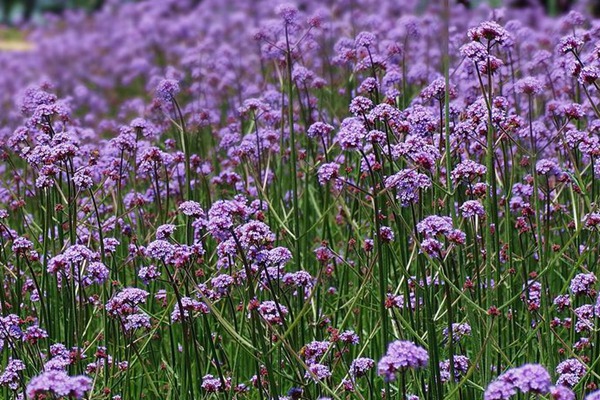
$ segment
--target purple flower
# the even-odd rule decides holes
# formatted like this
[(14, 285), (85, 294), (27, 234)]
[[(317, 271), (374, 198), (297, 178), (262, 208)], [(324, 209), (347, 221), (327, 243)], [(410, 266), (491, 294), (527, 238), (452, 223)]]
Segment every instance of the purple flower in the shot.
[(476, 216), (482, 217), (485, 216), (485, 210), (483, 206), (480, 201), (476, 200), (467, 200), (461, 205), (460, 210), (464, 218), (470, 218)]
[[(458, 342), (465, 336), (470, 336), (472, 330), (471, 326), (467, 323), (452, 323), (452, 339), (454, 343)], [(446, 327), (442, 332), (444, 340), (448, 340), (448, 328)]]
[(138, 304), (144, 304), (149, 294), (147, 291), (138, 288), (130, 287), (122, 290), (113, 296), (106, 304), (106, 311), (112, 316), (124, 316), (138, 312), (139, 309)]
[(321, 165), (318, 170), (317, 174), (319, 183), (323, 185), (338, 177), (339, 173), (340, 165), (337, 163), (333, 162), (331, 163), (326, 163)]
[(163, 224), (158, 227), (156, 233), (156, 239), (159, 240), (163, 240), (169, 238), (174, 232), (176, 228), (175, 225), (171, 224)]
[(574, 36), (568, 36), (561, 39), (559, 45), (559, 50), (564, 54), (571, 52), (575, 52), (585, 43), (582, 39), (578, 37), (573, 35)]
[(594, 284), (598, 281), (594, 273), (590, 272), (591, 273), (586, 273), (578, 274), (571, 280), (570, 287), (571, 292), (576, 296), (583, 295), (591, 295)]
[(73, 177), (73, 182), (79, 189), (84, 190), (88, 189), (92, 187), (94, 183), (93, 181), (91, 169), (86, 167), (86, 168), (81, 169), (76, 172)]
[(343, 150), (353, 150), (362, 149), (363, 141), (367, 135), (367, 131), (363, 123), (363, 121), (355, 117), (351, 117), (343, 120), (337, 135), (337, 140)]
[[(458, 382), (463, 375), (467, 372), (470, 364), (470, 360), (466, 357), (461, 355), (454, 355), (454, 371), (455, 381)], [(439, 366), (440, 372), (442, 382), (446, 382), (450, 381), (450, 359), (439, 362)]]
[(90, 390), (92, 385), (92, 379), (84, 375), (69, 377), (65, 371), (52, 370), (43, 373), (31, 379), (27, 386), (26, 392), (28, 397), (33, 400), (47, 396), (68, 397), (79, 399), (83, 398), (86, 392)]
[(355, 42), (355, 46), (358, 47), (368, 47), (372, 46), (375, 42), (376, 40), (376, 35), (370, 32), (360, 32), (356, 37)]
[(576, 400), (574, 392), (570, 389), (566, 387), (559, 385), (551, 387), (550, 391), (551, 397), (554, 400)]
[(537, 364), (526, 364), (521, 367), (510, 369), (499, 377), (489, 385), (484, 394), (484, 400), (496, 400), (507, 399), (517, 393), (517, 389), (523, 393), (545, 394), (550, 391), (551, 383), (551, 378), (545, 368)]
[[(436, 79), (431, 83), (426, 88), (422, 90), (420, 96), (426, 100), (435, 99), (439, 101), (443, 100), (445, 96), (446, 87), (445, 86), (445, 79), (442, 77)], [(456, 97), (456, 88), (450, 84), (449, 97), (452, 98)]]
[(417, 231), (422, 234), (426, 237), (434, 237), (440, 235), (447, 235), (453, 230), (452, 221), (451, 217), (433, 215), (425, 218), (417, 224)]
[(20, 384), (20, 377), (19, 372), (26, 369), (25, 363), (18, 359), (10, 359), (6, 367), (0, 376), (0, 385), (9, 387), (9, 389), (15, 391), (19, 388)]
[(378, 362), (378, 375), (383, 376), (388, 381), (395, 381), (397, 373), (402, 372), (408, 369), (416, 369), (423, 368), (427, 365), (429, 358), (426, 350), (408, 341), (395, 341), (389, 344), (387, 354)]
[(537, 95), (543, 92), (543, 85), (541, 81), (534, 77), (526, 77), (521, 79), (515, 83), (515, 89), (517, 93), (522, 93), (530, 96)]
[(589, 394), (585, 397), (585, 400), (600, 400), (600, 390), (593, 392)]
[(311, 138), (326, 138), (334, 131), (334, 127), (328, 124), (321, 122), (316, 122), (309, 127), (307, 131), (307, 136)]
[(495, 42), (503, 46), (510, 46), (512, 43), (512, 38), (510, 34), (501, 26), (497, 22), (493, 21), (484, 21), (474, 28), (469, 29), (468, 36), (471, 41), (475, 41), (480, 42), (484, 40), (491, 42)]
[(179, 205), (179, 209), (184, 215), (197, 218), (203, 218), (205, 215), (204, 211), (201, 207), (200, 204), (194, 201), (184, 201)]
[[(204, 314), (208, 314), (209, 310), (208, 306), (204, 303), (189, 297), (181, 297), (181, 306), (183, 309), (183, 319), (188, 318), (198, 313)], [(175, 308), (171, 314), (171, 320), (174, 322), (178, 322), (182, 321), (182, 314), (179, 302), (175, 302)]]
[(278, 16), (283, 20), (286, 25), (294, 25), (297, 20), (299, 12), (295, 6), (291, 4), (282, 4), (277, 6), (275, 11)]
[(561, 362), (556, 368), (556, 373), (560, 375), (557, 380), (557, 384), (569, 387), (575, 386), (586, 373), (588, 369), (579, 360), (575, 359), (568, 359)]
[(274, 325), (283, 325), (283, 320), (288, 314), (288, 309), (284, 306), (273, 301), (268, 300), (261, 303), (258, 307), (258, 311), (262, 318), (268, 323)]
[(329, 378), (332, 374), (328, 366), (319, 363), (315, 363), (308, 366), (308, 370), (305, 374), (305, 378), (310, 378), (315, 382), (323, 380)]
[(159, 82), (156, 88), (156, 98), (163, 102), (168, 103), (179, 93), (180, 89), (178, 81), (173, 79), (164, 79)]
[(579, 74), (578, 81), (583, 85), (589, 85), (593, 84), (600, 76), (600, 71), (597, 67), (591, 66), (584, 66)]
[(153, 264), (150, 265), (141, 267), (138, 272), (138, 277), (146, 284), (148, 284), (161, 276), (161, 273), (157, 266)]
[[(214, 377), (213, 375), (208, 374), (203, 377), (201, 387), (209, 393), (223, 392), (230, 389), (231, 384), (231, 378), (224, 379), (224, 382), (218, 377)], [(225, 385), (223, 387), (223, 382)]]
[(452, 182), (456, 184), (463, 180), (471, 182), (478, 177), (482, 177), (486, 174), (487, 168), (484, 166), (471, 160), (462, 160), (453, 170), (451, 173)]
[(411, 204), (419, 201), (419, 195), (420, 191), (428, 189), (433, 185), (429, 177), (420, 173), (413, 169), (404, 169), (397, 173), (386, 178), (385, 181), (385, 186), (396, 190), (396, 198), (399, 200), (402, 207), (407, 207)]
[(314, 341), (304, 346), (304, 356), (307, 363), (310, 364), (319, 362), (320, 358), (328, 351), (331, 346), (331, 341)]
[(361, 96), (357, 96), (352, 99), (350, 104), (349, 109), (352, 114), (357, 117), (362, 116), (368, 114), (373, 107), (373, 102), (369, 99), (365, 97)]
[(350, 375), (356, 378), (361, 377), (367, 374), (369, 370), (373, 368), (375, 364), (374, 360), (370, 358), (361, 357), (353, 360), (350, 366)]

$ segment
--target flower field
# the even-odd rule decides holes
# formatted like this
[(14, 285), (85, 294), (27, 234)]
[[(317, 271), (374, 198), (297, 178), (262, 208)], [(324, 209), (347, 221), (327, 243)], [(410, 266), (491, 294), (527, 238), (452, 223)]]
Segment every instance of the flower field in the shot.
[(282, 5), (279, 1), (151, 0), (133, 2), (112, 0), (96, 11), (72, 10), (23, 24), (0, 41), (0, 338), (0, 399), (54, 400), (203, 399), (298, 400), (305, 399), (500, 400), (505, 399), (600, 400), (600, 270), (600, 20), (594, 18), (587, 2), (575, 2), (571, 11), (553, 17), (537, 4), (524, 8), (445, 2), (375, 0), (301, 1)]

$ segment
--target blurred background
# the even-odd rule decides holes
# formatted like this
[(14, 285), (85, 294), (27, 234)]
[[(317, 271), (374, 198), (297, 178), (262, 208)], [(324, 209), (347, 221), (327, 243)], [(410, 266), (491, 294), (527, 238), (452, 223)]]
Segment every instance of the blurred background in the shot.
[[(45, 13), (54, 13), (59, 14), (69, 9), (83, 9), (92, 12), (101, 8), (104, 4), (106, 0), (0, 0), (2, 5), (0, 12), (0, 23), (7, 25), (12, 25), (40, 18)], [(525, 8), (540, 4), (545, 8), (548, 13), (552, 15), (568, 12), (577, 0), (511, 0), (507, 1), (497, 0), (450, 0), (467, 6), (474, 7), (483, 2), (486, 2), (493, 6), (504, 6), (518, 8)], [(600, 16), (600, 0), (589, 1), (591, 8), (590, 12), (597, 16)], [(434, 2), (441, 0), (422, 0), (423, 4)], [(228, 0), (232, 2), (247, 1), (252, 0)], [(115, 2), (126, 2), (131, 0), (119, 0)], [(203, 0), (196, 0), (200, 2)]]

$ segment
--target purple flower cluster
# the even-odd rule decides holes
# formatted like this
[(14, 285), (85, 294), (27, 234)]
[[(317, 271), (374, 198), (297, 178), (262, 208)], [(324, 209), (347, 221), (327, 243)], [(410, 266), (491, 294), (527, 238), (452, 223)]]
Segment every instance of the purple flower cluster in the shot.
[(43, 373), (31, 379), (27, 385), (26, 392), (29, 399), (44, 399), (48, 396), (67, 397), (79, 399), (83, 398), (86, 392), (90, 390), (92, 386), (92, 379), (86, 376), (70, 376), (63, 371), (52, 370)]
[(545, 368), (537, 364), (525, 364), (523, 366), (511, 369), (499, 376), (496, 380), (489, 384), (484, 394), (484, 400), (498, 400), (507, 399), (519, 392), (523, 393), (542, 394), (548, 394), (552, 385), (550, 376)]
[(409, 341), (395, 341), (389, 344), (387, 352), (384, 357), (382, 357), (378, 363), (378, 374), (383, 377), (388, 381), (395, 381), (397, 373), (402, 373), (409, 369), (419, 369), (427, 366), (429, 359), (427, 351), (421, 347)]

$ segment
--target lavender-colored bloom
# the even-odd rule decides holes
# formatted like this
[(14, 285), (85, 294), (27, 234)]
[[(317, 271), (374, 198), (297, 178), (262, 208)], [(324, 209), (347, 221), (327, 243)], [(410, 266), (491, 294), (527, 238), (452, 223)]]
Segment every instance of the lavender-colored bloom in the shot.
[(549, 392), (551, 385), (551, 379), (549, 374), (542, 366), (535, 364), (526, 364), (520, 367), (511, 369), (501, 375), (493, 382), (489, 385), (484, 394), (484, 400), (495, 400), (508, 399), (519, 391), (523, 393), (544, 394)]
[(139, 309), (138, 304), (144, 304), (149, 294), (147, 291), (138, 288), (130, 287), (122, 290), (112, 297), (106, 304), (106, 309), (110, 316), (124, 316), (138, 312)]
[[(373, 103), (370, 99), (362, 96), (357, 96), (353, 98), (350, 104), (349, 109), (352, 114), (358, 117), (358, 116), (367, 115), (374, 106)], [(349, 120), (350, 121), (354, 120), (351, 117)]]
[(433, 215), (425, 218), (417, 224), (417, 231), (422, 234), (426, 237), (434, 237), (440, 235), (440, 234), (445, 235), (449, 234), (453, 229), (452, 224), (452, 220), (450, 217)]
[(571, 292), (576, 296), (581, 295), (590, 295), (594, 285), (598, 281), (594, 273), (590, 272), (591, 273), (586, 273), (578, 274), (571, 280), (570, 287)]
[(288, 314), (288, 310), (284, 305), (278, 304), (273, 301), (263, 301), (258, 307), (258, 311), (261, 316), (264, 320), (270, 324), (275, 325), (283, 325), (283, 320)]
[(573, 35), (574, 36), (568, 36), (561, 39), (559, 45), (559, 50), (565, 54), (571, 52), (576, 52), (585, 43), (582, 39), (578, 37)]
[(189, 297), (181, 297), (181, 307), (184, 309), (182, 314), (179, 302), (176, 302), (175, 307), (171, 315), (171, 320), (174, 322), (179, 322), (183, 319), (188, 318), (192, 316), (197, 313), (208, 314), (209, 312), (208, 306), (204, 303)]
[(585, 400), (600, 400), (600, 390), (593, 392), (589, 394), (585, 397)]
[(86, 376), (69, 376), (66, 372), (62, 371), (52, 370), (43, 373), (31, 379), (27, 386), (26, 392), (28, 397), (32, 399), (40, 398), (40, 396), (48, 395), (60, 397), (69, 397), (79, 399), (83, 398), (86, 392), (90, 390), (92, 385), (92, 379)]
[(484, 166), (471, 160), (464, 160), (455, 167), (451, 173), (452, 180), (456, 184), (463, 180), (471, 182), (478, 177), (482, 177), (486, 174), (487, 168)]
[(286, 25), (294, 25), (297, 20), (299, 12), (295, 6), (291, 4), (282, 4), (277, 7), (275, 11), (278, 16), (283, 20)]
[(559, 386), (555, 386), (551, 387), (550, 392), (551, 398), (554, 400), (574, 400), (576, 399), (575, 394), (572, 390), (564, 386), (558, 385)]
[[(426, 100), (435, 99), (441, 101), (444, 99), (446, 90), (445, 83), (445, 79), (442, 77), (436, 79), (424, 89), (421, 92), (420, 96)], [(452, 98), (456, 97), (456, 88), (450, 84), (449, 97)]]
[(83, 168), (75, 173), (73, 177), (73, 182), (79, 189), (84, 190), (91, 188), (94, 184), (90, 168)]
[[(467, 372), (470, 364), (470, 360), (466, 357), (461, 355), (454, 355), (454, 373), (455, 381), (458, 382), (462, 376), (464, 376)], [(439, 366), (440, 372), (442, 382), (446, 382), (450, 381), (451, 376), (450, 371), (450, 359), (439, 362)]]
[(600, 76), (600, 69), (594, 66), (584, 66), (581, 70), (578, 77), (578, 81), (583, 85), (590, 85), (595, 83)]
[(356, 37), (355, 41), (355, 45), (358, 47), (368, 47), (372, 46), (375, 42), (376, 40), (376, 35), (370, 32), (360, 32)]
[(340, 165), (337, 163), (333, 162), (331, 163), (326, 163), (321, 165), (318, 170), (317, 174), (319, 183), (323, 185), (338, 177), (339, 173)]
[(144, 313), (137, 313), (131, 314), (126, 316), (124, 321), (123, 326), (126, 332), (131, 332), (135, 330), (144, 328), (148, 330), (151, 326), (150, 316)]
[(83, 283), (87, 286), (94, 284), (101, 284), (107, 280), (110, 272), (106, 265), (101, 262), (91, 262), (87, 267), (83, 279)]
[(148, 284), (161, 276), (161, 273), (159, 269), (156, 265), (152, 264), (150, 265), (141, 267), (138, 272), (138, 277), (146, 284)]
[(329, 378), (332, 374), (328, 366), (319, 363), (315, 363), (308, 366), (308, 370), (305, 374), (305, 378), (310, 378), (315, 382), (323, 380)]
[(156, 233), (156, 239), (159, 240), (163, 240), (169, 238), (174, 232), (176, 228), (175, 225), (171, 224), (163, 224), (158, 227)]
[(200, 218), (205, 216), (204, 210), (201, 208), (200, 204), (194, 201), (184, 201), (179, 205), (179, 209), (184, 215), (197, 218)]
[(396, 197), (400, 202), (401, 206), (407, 207), (411, 204), (419, 201), (419, 194), (421, 190), (425, 190), (431, 187), (432, 183), (429, 177), (423, 174), (419, 173), (413, 169), (404, 169), (397, 173), (386, 178), (385, 181), (385, 186), (396, 190)]
[(515, 386), (509, 381), (501, 379), (499, 379), (489, 384), (484, 394), (484, 400), (503, 400), (508, 399), (517, 393)]
[(461, 205), (460, 210), (464, 218), (471, 218), (475, 216), (481, 217), (485, 216), (485, 209), (481, 202), (477, 200), (467, 200)]
[(225, 388), (221, 379), (210, 374), (203, 376), (201, 387), (209, 393), (213, 393), (225, 391), (229, 389), (231, 382), (231, 378), (225, 379)]
[(427, 365), (429, 358), (426, 350), (408, 341), (395, 341), (390, 343), (386, 355), (378, 362), (378, 375), (383, 376), (388, 381), (392, 381), (396, 379), (396, 374), (407, 369), (416, 369), (423, 368)]
[(304, 348), (304, 356), (308, 364), (317, 363), (324, 354), (328, 351), (331, 346), (331, 341), (314, 341), (307, 344)]
[(510, 46), (513, 40), (511, 35), (501, 26), (497, 22), (493, 21), (485, 21), (480, 23), (477, 27), (469, 29), (468, 34), (469, 40), (481, 42), (483, 40), (496, 42), (502, 46)]
[[(452, 340), (456, 343), (460, 341), (463, 337), (471, 335), (472, 327), (467, 323), (452, 323)], [(448, 340), (448, 328), (446, 327), (442, 332), (444, 340)]]
[(326, 138), (334, 131), (334, 127), (330, 125), (323, 122), (316, 122), (309, 127), (307, 131), (307, 136), (311, 138)]
[(370, 370), (374, 367), (375, 363), (374, 359), (364, 357), (360, 357), (353, 360), (350, 366), (350, 375), (356, 378), (361, 377), (367, 374), (369, 370)]
[(556, 368), (556, 373), (560, 375), (557, 380), (557, 384), (569, 387), (575, 386), (586, 373), (588, 369), (579, 360), (575, 359), (568, 359), (561, 362)]
[(367, 131), (363, 123), (360, 119), (351, 117), (343, 120), (337, 135), (337, 140), (343, 150), (351, 150), (362, 149), (363, 141), (367, 135)]
[(515, 89), (517, 93), (522, 93), (531, 96), (537, 95), (543, 92), (543, 86), (542, 82), (538, 79), (533, 77), (526, 77), (521, 79), (515, 83)]
[(162, 79), (159, 83), (156, 89), (156, 97), (163, 102), (167, 103), (171, 101), (180, 91), (179, 82), (173, 79)]
[(5, 386), (14, 391), (18, 389), (20, 385), (20, 376), (19, 372), (26, 369), (25, 363), (18, 359), (10, 359), (6, 367), (0, 376), (0, 385)]
[(462, 46), (460, 49), (461, 54), (476, 63), (485, 62), (489, 54), (486, 47), (482, 43), (478, 42), (471, 42)]

